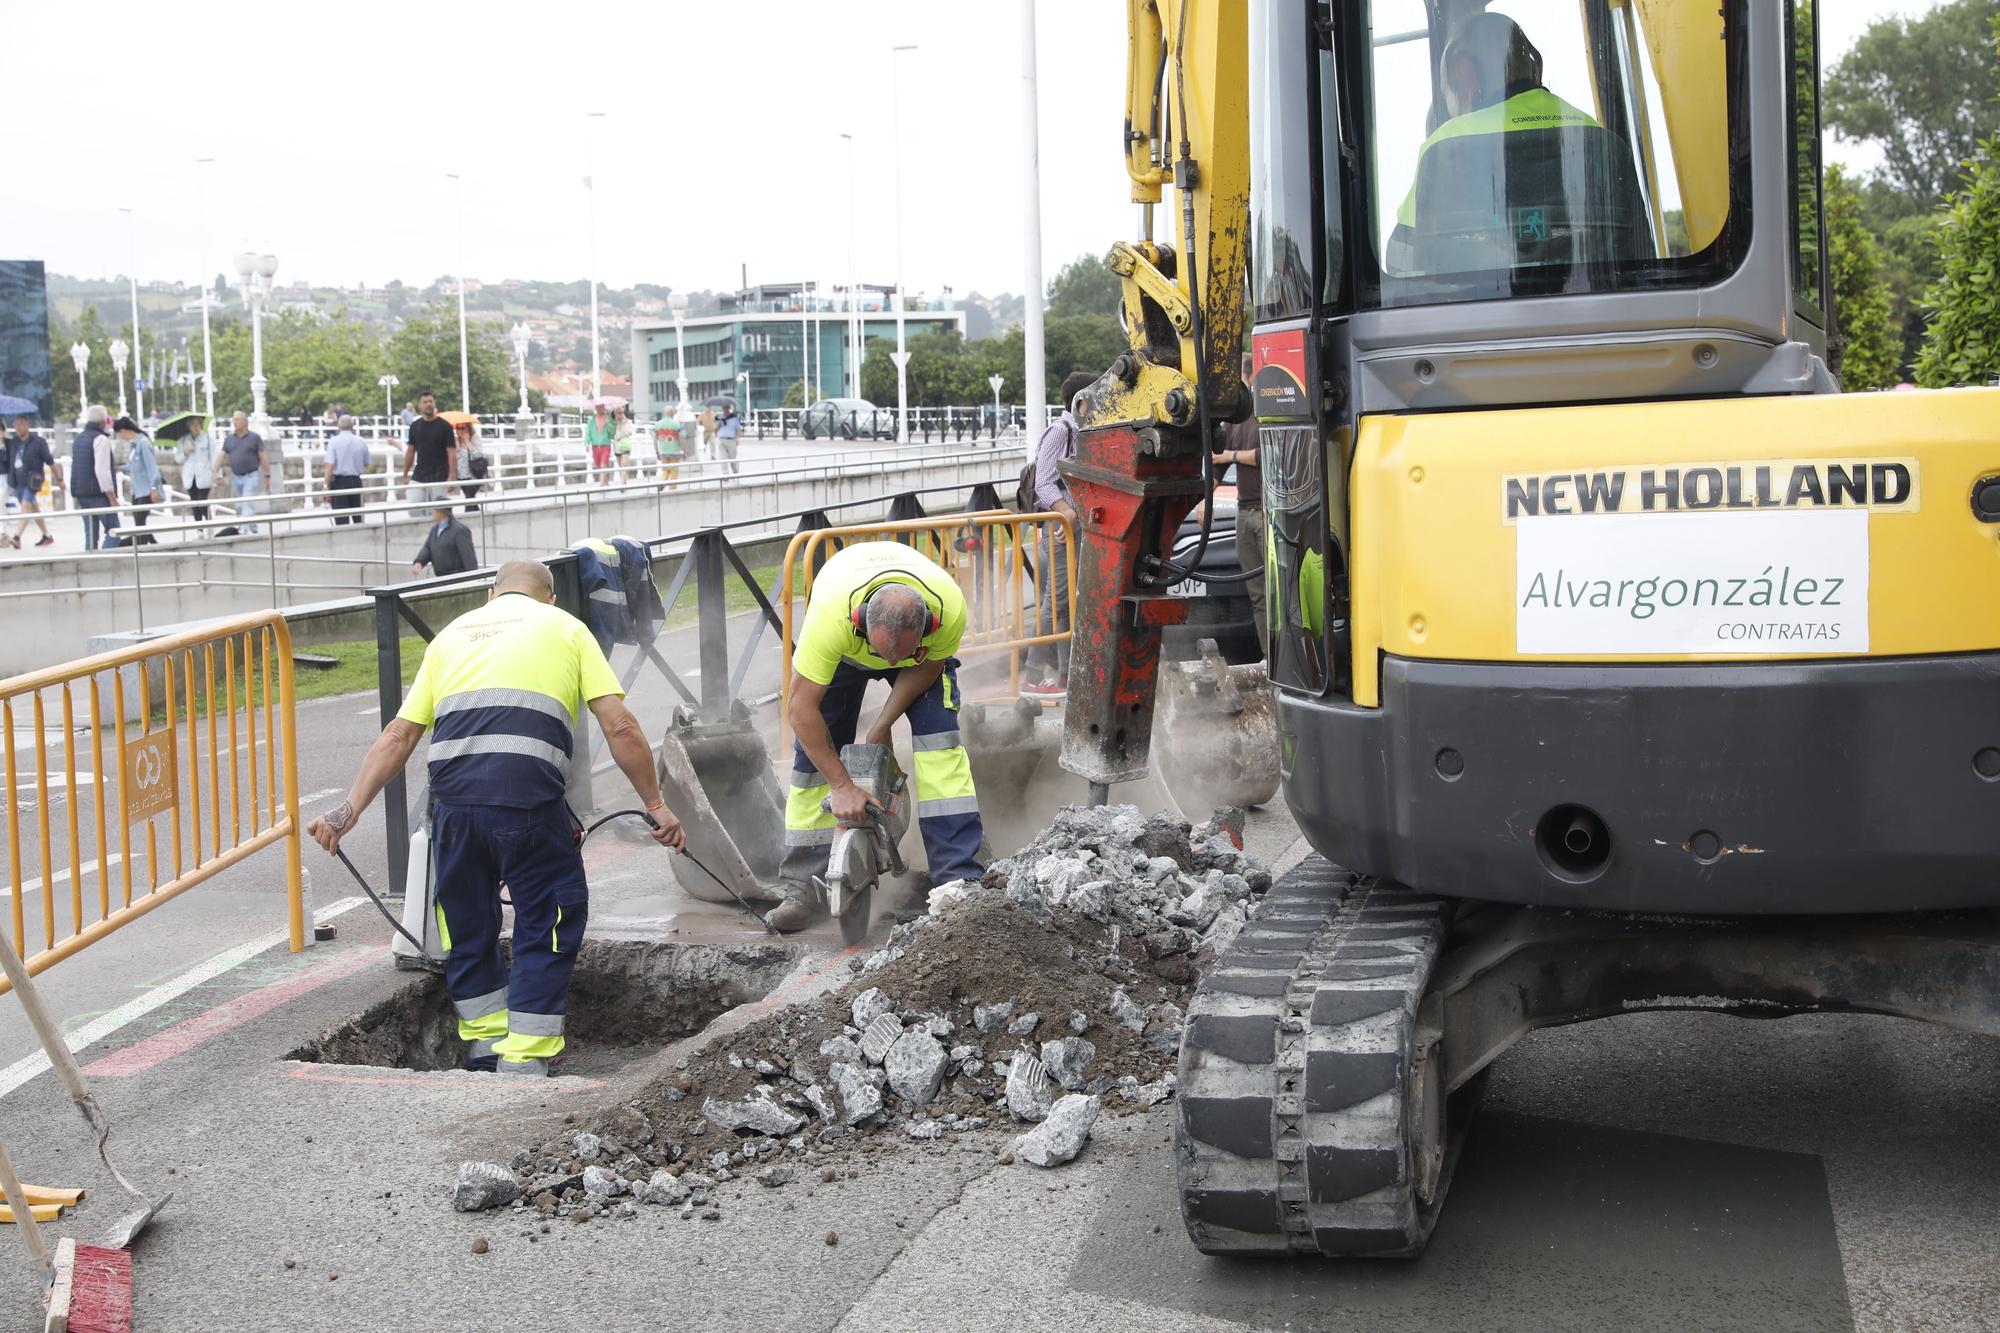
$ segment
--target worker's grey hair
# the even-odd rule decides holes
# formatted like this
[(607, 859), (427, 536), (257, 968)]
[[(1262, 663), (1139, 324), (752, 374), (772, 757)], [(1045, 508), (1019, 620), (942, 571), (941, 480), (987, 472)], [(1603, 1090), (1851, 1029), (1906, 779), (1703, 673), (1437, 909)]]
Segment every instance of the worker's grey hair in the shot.
[(247, 414), (241, 411), (237, 411), (232, 414), (232, 421), (238, 420), (248, 422)]
[(867, 600), (867, 623), (871, 631), (878, 629), (921, 632), (928, 627), (929, 610), (921, 595), (906, 585), (891, 583), (878, 588)]
[(101, 405), (91, 405), (86, 409), (85, 418), (87, 424), (103, 425), (108, 419), (107, 409)]
[(356, 427), (356, 418), (351, 415), (340, 415), (337, 420), (336, 425), (338, 430), (351, 431)]

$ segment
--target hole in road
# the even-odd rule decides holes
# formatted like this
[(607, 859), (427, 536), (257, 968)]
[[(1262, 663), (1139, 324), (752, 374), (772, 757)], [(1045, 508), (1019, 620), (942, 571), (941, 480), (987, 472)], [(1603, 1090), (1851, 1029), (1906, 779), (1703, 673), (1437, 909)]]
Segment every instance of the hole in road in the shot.
[[(585, 940), (571, 982), (565, 1051), (554, 1066), (559, 1073), (594, 1074), (617, 1070), (701, 1029), (730, 1008), (765, 997), (789, 971), (800, 953), (796, 947), (767, 943), (718, 945)], [(467, 1046), (457, 1035), (457, 1017), (439, 975), (417, 975), (385, 999), (287, 1053), (288, 1060), (434, 1071), (460, 1068)]]

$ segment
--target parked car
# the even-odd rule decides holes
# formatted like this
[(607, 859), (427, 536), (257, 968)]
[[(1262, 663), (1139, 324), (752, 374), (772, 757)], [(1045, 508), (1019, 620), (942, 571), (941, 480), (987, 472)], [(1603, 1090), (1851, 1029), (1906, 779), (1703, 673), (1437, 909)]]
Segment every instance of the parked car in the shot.
[[(1243, 582), (1213, 584), (1189, 577), (1171, 590), (1192, 600), (1187, 622), (1164, 630), (1163, 651), (1168, 661), (1192, 657), (1201, 638), (1215, 639), (1225, 658), (1234, 665), (1257, 661), (1263, 656), (1256, 636), (1248, 592)], [(1195, 570), (1208, 576), (1223, 576), (1239, 574), (1236, 552), (1237, 490), (1233, 463), (1217, 481), (1209, 541)], [(1182, 523), (1174, 542), (1173, 559), (1184, 567), (1192, 560), (1200, 538), (1200, 512), (1198, 508)]]
[(831, 398), (822, 400), (800, 411), (797, 427), (806, 439), (829, 438), (852, 439), (894, 439), (896, 434), (896, 420), (894, 410), (876, 407), (866, 400), (857, 398)]

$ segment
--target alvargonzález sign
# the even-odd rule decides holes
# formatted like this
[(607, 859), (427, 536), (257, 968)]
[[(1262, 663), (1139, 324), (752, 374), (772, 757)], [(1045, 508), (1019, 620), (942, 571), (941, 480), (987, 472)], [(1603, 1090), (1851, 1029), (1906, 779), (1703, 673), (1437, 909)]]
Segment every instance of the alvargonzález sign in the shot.
[(1761, 513), (1604, 513), (1582, 520), (1544, 514), (1517, 520), (1517, 652), (1532, 655), (1641, 655), (1674, 654), (1853, 655), (1867, 652), (1869, 639), (1869, 510), (1846, 508), (1774, 508)]
[(1525, 518), (1716, 511), (1803, 510), (1854, 510), (1914, 512), (1920, 507), (1918, 462), (1913, 457), (1853, 460), (1809, 460), (1787, 459), (1725, 463), (1661, 465), (1503, 476), (1501, 492), (1503, 522), (1512, 525)]

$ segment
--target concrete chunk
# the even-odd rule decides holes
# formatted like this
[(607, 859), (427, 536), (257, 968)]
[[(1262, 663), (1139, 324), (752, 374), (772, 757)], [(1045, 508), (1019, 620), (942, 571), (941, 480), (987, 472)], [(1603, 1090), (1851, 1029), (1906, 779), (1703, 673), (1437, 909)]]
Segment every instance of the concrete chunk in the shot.
[(822, 1042), (818, 1049), (820, 1055), (834, 1062), (859, 1063), (862, 1059), (860, 1047), (856, 1040), (842, 1034)]
[(812, 1084), (807, 1087), (805, 1096), (816, 1114), (823, 1122), (831, 1123), (837, 1118), (832, 1100), (820, 1085)]
[(1011, 1151), (1021, 1160), (1042, 1168), (1054, 1167), (1072, 1160), (1082, 1151), (1101, 1106), (1098, 1096), (1068, 1094), (1056, 1102), (1040, 1125), (1012, 1142)]
[(664, 1169), (654, 1171), (650, 1178), (636, 1191), (640, 1202), (651, 1205), (664, 1206), (678, 1206), (687, 1201), (691, 1192), (690, 1188)]
[(887, 1079), (879, 1068), (838, 1064), (829, 1070), (842, 1104), (842, 1119), (846, 1127), (858, 1126), (882, 1111), (882, 1089)]
[(456, 1211), (475, 1212), (512, 1203), (520, 1194), (519, 1181), (511, 1170), (498, 1162), (462, 1162), (454, 1188), (453, 1203)]
[(1012, 999), (991, 1005), (975, 1006), (973, 1013), (974, 1028), (981, 1034), (992, 1034), (1004, 1026), (1012, 1015), (1014, 1004)]
[(620, 1176), (605, 1168), (593, 1165), (585, 1168), (583, 1175), (583, 1190), (593, 1204), (598, 1204), (624, 1192), (628, 1183)]
[(1042, 1043), (1040, 1058), (1047, 1072), (1066, 1090), (1076, 1091), (1082, 1088), (1084, 1083), (1083, 1070), (1096, 1056), (1095, 1044), (1081, 1037), (1069, 1037)]
[(1050, 1079), (1041, 1061), (1030, 1053), (1023, 1051), (1016, 1055), (1011, 1062), (1005, 1087), (1005, 1101), (1010, 1112), (1018, 1119), (1038, 1122), (1049, 1113), (1053, 1093)]
[(922, 1107), (935, 1097), (942, 1081), (948, 1056), (941, 1044), (925, 1030), (913, 1029), (896, 1040), (887, 1053), (884, 1064), (890, 1088), (911, 1108)]
[(884, 1012), (877, 1015), (863, 1031), (860, 1046), (863, 1057), (868, 1063), (878, 1065), (882, 1063), (889, 1050), (903, 1035), (902, 1023), (893, 1013)]
[(763, 1094), (761, 1088), (759, 1093), (737, 1101), (719, 1102), (713, 1099), (704, 1100), (702, 1114), (705, 1120), (721, 1129), (785, 1137), (797, 1132), (806, 1123), (806, 1117), (784, 1107)]
[(870, 987), (855, 997), (851, 1007), (852, 1022), (858, 1030), (865, 1032), (879, 1015), (895, 1013), (895, 1004), (880, 988)]

